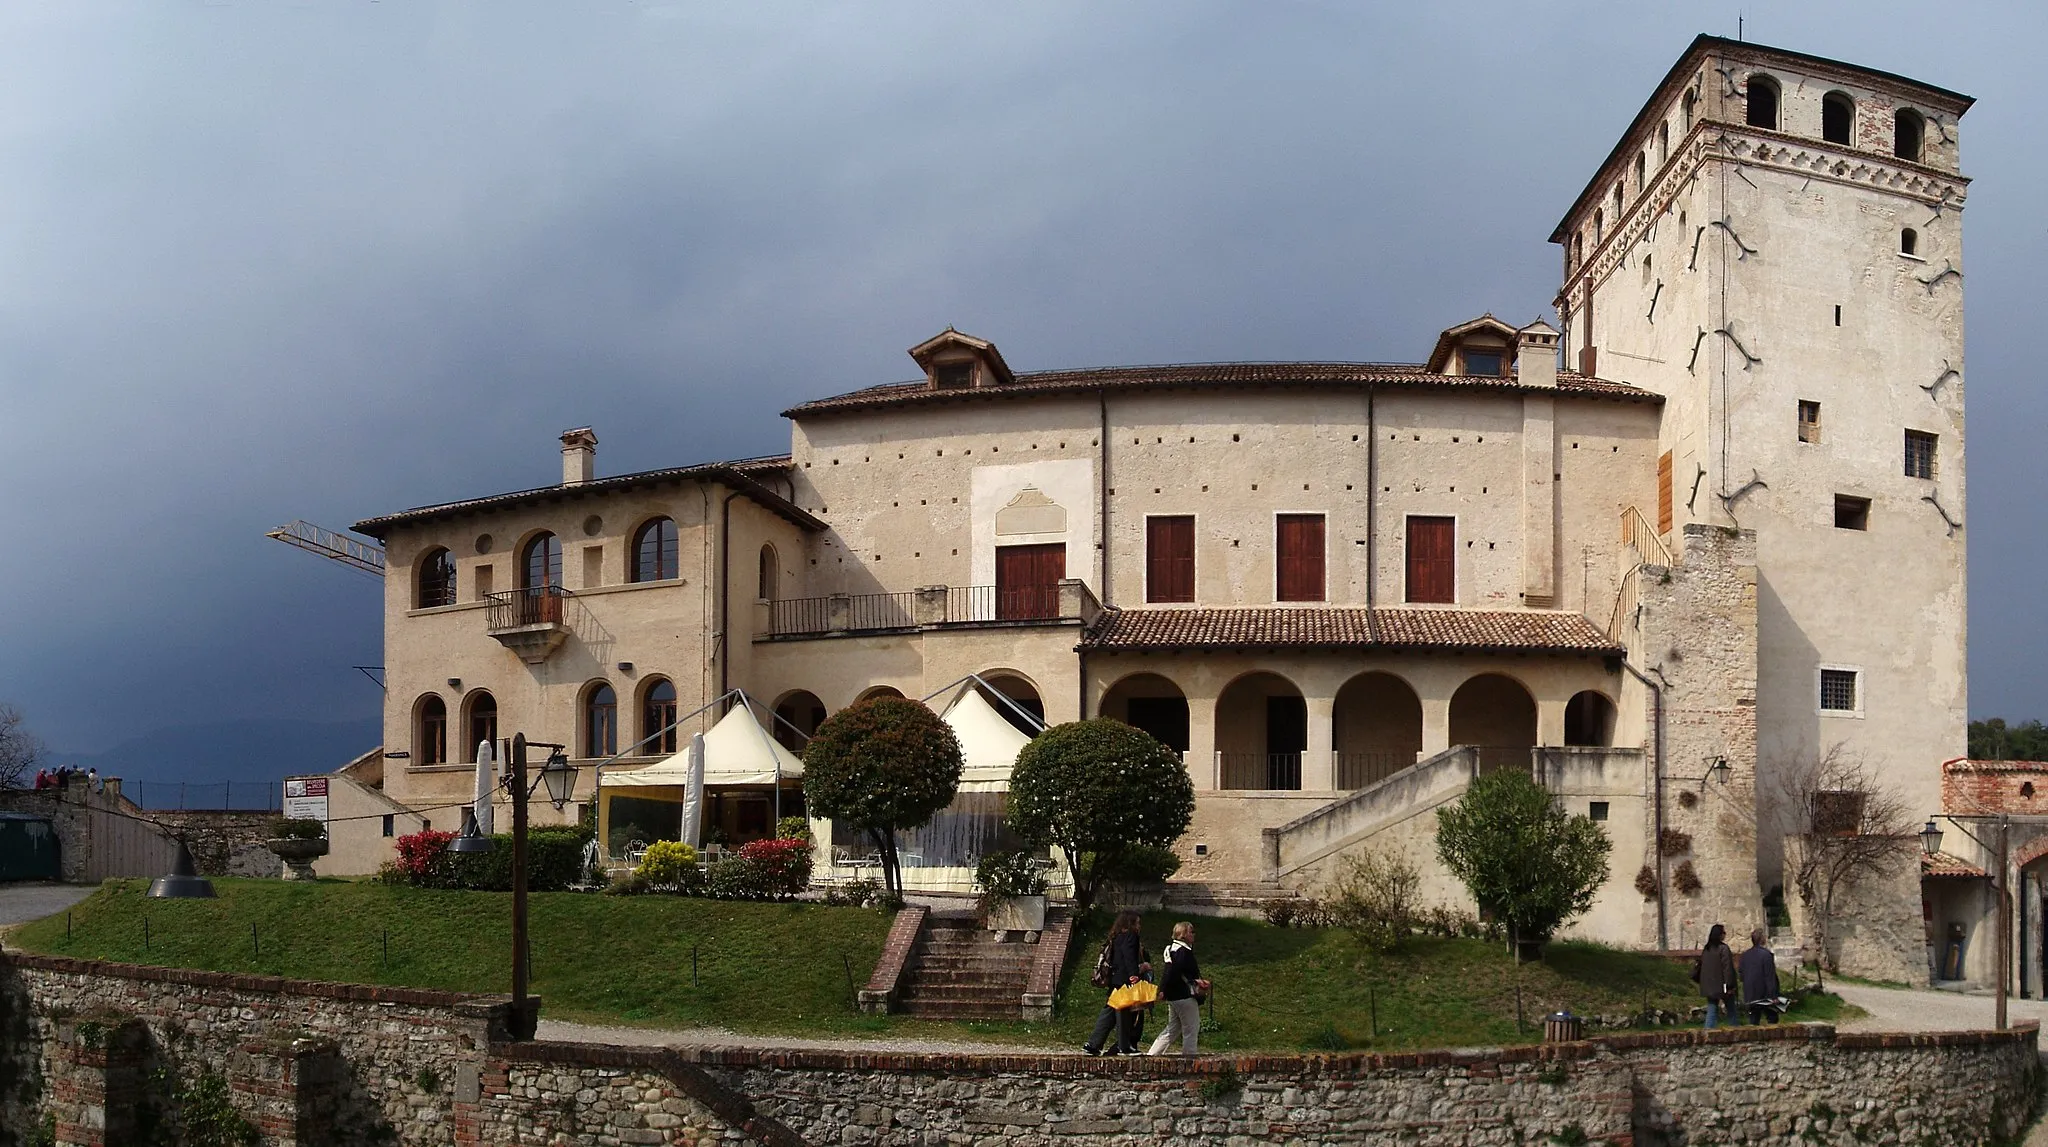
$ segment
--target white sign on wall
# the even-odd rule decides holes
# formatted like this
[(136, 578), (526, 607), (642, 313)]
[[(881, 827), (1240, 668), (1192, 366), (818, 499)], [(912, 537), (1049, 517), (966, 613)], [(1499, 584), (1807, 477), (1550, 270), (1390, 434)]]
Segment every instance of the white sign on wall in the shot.
[(282, 813), (285, 818), (315, 820), (327, 822), (329, 814), (328, 779), (323, 777), (286, 780)]

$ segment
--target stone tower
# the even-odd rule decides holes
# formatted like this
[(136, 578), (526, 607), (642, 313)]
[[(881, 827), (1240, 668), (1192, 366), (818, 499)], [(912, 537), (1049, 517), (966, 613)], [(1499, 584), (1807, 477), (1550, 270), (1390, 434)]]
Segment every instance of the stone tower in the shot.
[[(1965, 523), (1962, 209), (1968, 182), (1959, 172), (1959, 123), (1970, 97), (1884, 72), (1759, 45), (1700, 36), (1669, 72), (1551, 236), (1565, 250), (1563, 286), (1557, 300), (1569, 365), (1664, 394), (1656, 504), (1640, 509), (1680, 560), (1701, 535), (1688, 524), (1755, 531), (1755, 756), (1727, 746), (1739, 786), (1753, 785), (1759, 878), (1765, 889), (1780, 882), (1780, 834), (1800, 828), (1799, 812), (1779, 797), (1789, 766), (1838, 746), (1871, 765), (1918, 810), (1937, 810), (1942, 761), (1966, 753)], [(1642, 666), (1670, 666), (1706, 652), (1673, 638), (1631, 651)], [(1666, 771), (1697, 773), (1696, 762), (1672, 755)]]

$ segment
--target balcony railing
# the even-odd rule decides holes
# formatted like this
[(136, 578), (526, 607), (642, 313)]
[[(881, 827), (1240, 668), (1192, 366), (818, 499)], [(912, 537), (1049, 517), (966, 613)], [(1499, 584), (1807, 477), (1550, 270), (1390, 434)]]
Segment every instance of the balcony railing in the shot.
[(562, 586), (549, 585), (488, 594), (487, 628), (491, 631), (512, 630), (541, 625), (563, 625), (565, 613), (565, 600), (570, 593)]
[(882, 631), (1009, 622), (1090, 620), (1099, 608), (1086, 585), (1069, 578), (1053, 585), (1020, 587), (970, 586), (931, 586), (905, 592), (831, 596), (780, 600), (769, 603), (766, 636), (775, 637)]
[(1219, 788), (1230, 790), (1300, 790), (1302, 786), (1302, 753), (1225, 753), (1218, 753)]
[(1336, 772), (1336, 786), (1339, 790), (1350, 791), (1361, 789), (1377, 783), (1415, 764), (1417, 759), (1417, 753), (1397, 751), (1340, 751), (1335, 754)]

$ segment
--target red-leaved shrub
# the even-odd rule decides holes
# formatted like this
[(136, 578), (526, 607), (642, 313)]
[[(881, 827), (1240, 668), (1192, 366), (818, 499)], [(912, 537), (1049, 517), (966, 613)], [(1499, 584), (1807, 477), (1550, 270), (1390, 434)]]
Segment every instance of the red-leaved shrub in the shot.
[(429, 829), (397, 838), (395, 843), (397, 852), (397, 865), (410, 883), (416, 886), (429, 886), (436, 883), (435, 877), (448, 865), (447, 844), (455, 838), (456, 833)]
[(795, 838), (757, 840), (743, 844), (738, 851), (739, 857), (756, 868), (761, 889), (776, 898), (796, 895), (809, 884), (813, 861), (811, 842)]

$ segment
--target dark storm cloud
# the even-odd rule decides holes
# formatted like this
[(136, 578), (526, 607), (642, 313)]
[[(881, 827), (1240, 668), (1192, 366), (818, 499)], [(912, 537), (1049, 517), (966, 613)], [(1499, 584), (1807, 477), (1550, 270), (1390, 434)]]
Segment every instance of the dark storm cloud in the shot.
[[(376, 690), (347, 667), (381, 660), (375, 584), (261, 538), (262, 529), (300, 515), (333, 526), (412, 505), (552, 481), (558, 429), (595, 424), (601, 473), (784, 449), (783, 404), (909, 374), (903, 349), (948, 323), (996, 339), (1018, 368), (1249, 358), (1416, 359), (1441, 327), (1488, 309), (1520, 322), (1546, 311), (1559, 265), (1548, 231), (1670, 62), (1713, 13), (1644, 12), (1644, 5), (1090, 4), (410, 4), (304, 0), (294, 3), (15, 6), (0, 18), (0, 391), (0, 535), (8, 539), (0, 687), (58, 745), (93, 750), (159, 725), (240, 718), (361, 719), (376, 713)], [(2047, 517), (2030, 461), (2048, 403), (2031, 379), (2043, 231), (2028, 207), (2043, 173), (2035, 126), (2048, 94), (2018, 46), (2048, 30), (2034, 5), (1957, 9), (1848, 4), (1799, 7), (1749, 26), (1754, 39), (1901, 72), (1981, 97), (1966, 123), (1970, 315), (1973, 711), (2048, 714), (2032, 668), (2048, 630), (2033, 587)]]

